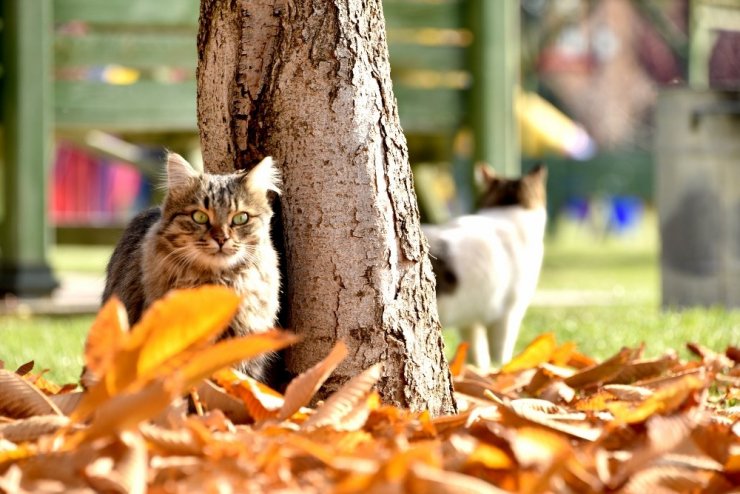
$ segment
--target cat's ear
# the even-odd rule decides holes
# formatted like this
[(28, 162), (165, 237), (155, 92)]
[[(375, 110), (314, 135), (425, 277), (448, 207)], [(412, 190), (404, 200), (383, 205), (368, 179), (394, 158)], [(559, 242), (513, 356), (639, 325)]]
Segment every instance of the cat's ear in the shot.
[(280, 195), (280, 179), (279, 172), (275, 167), (271, 157), (265, 157), (262, 161), (246, 173), (244, 180), (247, 188), (251, 189), (262, 190), (266, 193), (270, 190)]
[(167, 186), (169, 190), (178, 189), (184, 187), (190, 186), (195, 178), (199, 176), (198, 172), (193, 169), (193, 168), (183, 157), (176, 153), (169, 152), (167, 155), (167, 161), (166, 165), (167, 169)]
[(526, 179), (539, 181), (544, 184), (547, 180), (548, 172), (547, 167), (544, 163), (540, 162), (534, 168), (529, 171), (525, 177)]
[(495, 170), (484, 163), (478, 163), (475, 167), (474, 174), (475, 172), (475, 180), (478, 185), (485, 189), (491, 184), (499, 180), (500, 178), (495, 171)]

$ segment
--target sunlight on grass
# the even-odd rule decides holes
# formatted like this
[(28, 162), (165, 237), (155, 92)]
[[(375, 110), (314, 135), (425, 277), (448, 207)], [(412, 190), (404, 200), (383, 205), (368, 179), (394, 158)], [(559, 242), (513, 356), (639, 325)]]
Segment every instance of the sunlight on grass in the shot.
[(83, 362), (84, 339), (93, 320), (93, 315), (88, 316), (50, 317), (37, 317), (25, 318), (13, 316), (0, 316), (0, 360), (4, 361), (6, 368), (14, 370), (19, 366), (31, 360), (35, 361), (35, 373), (49, 368), (49, 378), (56, 383), (78, 382)]

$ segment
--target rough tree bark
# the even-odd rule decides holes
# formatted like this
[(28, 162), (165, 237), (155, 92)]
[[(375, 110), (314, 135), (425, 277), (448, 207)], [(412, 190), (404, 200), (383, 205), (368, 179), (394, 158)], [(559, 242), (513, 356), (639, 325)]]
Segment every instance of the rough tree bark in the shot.
[(289, 328), (304, 336), (303, 342), (289, 352), (287, 366), (292, 373), (299, 373), (322, 358), (339, 338), (346, 342), (351, 353), (324, 388), (327, 393), (375, 362), (384, 362), (384, 374), (377, 388), (386, 402), (416, 410), (426, 409), (435, 414), (454, 412), (455, 406), (434, 300), (433, 276), (420, 226), (405, 140), (400, 127), (391, 82), (381, 0), (202, 0), (198, 41), (198, 115), (205, 169), (218, 173), (248, 167), (270, 154), (282, 168), (284, 182), (282, 204), (287, 270), (287, 306)]

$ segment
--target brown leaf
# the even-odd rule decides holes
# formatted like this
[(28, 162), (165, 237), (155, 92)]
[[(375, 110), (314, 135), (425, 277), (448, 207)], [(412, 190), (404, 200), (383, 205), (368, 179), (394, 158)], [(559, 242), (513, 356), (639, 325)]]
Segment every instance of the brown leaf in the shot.
[(216, 385), (209, 380), (205, 380), (199, 386), (197, 390), (202, 403), (206, 405), (208, 409), (213, 410), (215, 409), (222, 410), (227, 417), (235, 423), (241, 424), (249, 422), (251, 418), (242, 401), (226, 393), (224, 389)]
[(23, 364), (16, 369), (16, 374), (23, 376), (32, 371), (35, 364), (36, 363), (32, 360), (28, 362), (24, 364)]
[(72, 414), (84, 396), (84, 392), (79, 392), (60, 394), (49, 396), (50, 401), (56, 405), (63, 414), (68, 416)]
[(34, 441), (43, 435), (51, 434), (68, 425), (70, 420), (67, 417), (58, 415), (41, 415), (18, 420), (5, 424), (0, 424), (0, 437), (4, 438), (15, 443)]
[(124, 431), (117, 440), (103, 450), (101, 456), (85, 467), (84, 472), (85, 478), (96, 491), (126, 494), (143, 494), (147, 492), (148, 457), (146, 444), (139, 433)]
[(446, 471), (429, 466), (424, 463), (414, 463), (410, 468), (409, 478), (406, 484), (408, 488), (407, 492), (423, 493), (446, 494), (502, 494), (508, 492), (497, 488), (489, 483), (477, 478), (455, 472)]
[(654, 459), (673, 450), (687, 438), (688, 438), (695, 423), (693, 419), (687, 416), (681, 415), (666, 417), (656, 415), (648, 419), (646, 423), (648, 440), (646, 445), (639, 447), (628, 461), (624, 462), (608, 484), (614, 488), (623, 484), (628, 477), (650, 463)]
[(379, 379), (381, 374), (382, 365), (379, 363), (370, 367), (344, 384), (340, 389), (330, 396), (322, 406), (318, 408), (315, 414), (302, 424), (302, 428), (308, 430), (334, 424), (340, 422), (344, 417), (353, 412), (356, 406), (364, 402), (368, 394), (372, 388)]
[(635, 358), (639, 351), (634, 349), (623, 348), (620, 352), (611, 358), (599, 364), (585, 369), (564, 380), (566, 384), (576, 389), (584, 388), (605, 382), (617, 375), (622, 369), (625, 364)]
[(705, 492), (704, 488), (708, 485), (712, 474), (707, 472), (699, 472), (691, 469), (668, 466), (652, 466), (637, 472), (620, 491), (626, 494), (665, 494)]
[(740, 363), (740, 347), (734, 346), (729, 346), (726, 350), (725, 355), (736, 363)]
[(730, 455), (732, 450), (732, 445), (737, 443), (738, 439), (733, 432), (731, 424), (707, 422), (706, 420), (701, 423), (692, 431), (691, 436), (694, 442), (699, 449), (712, 458), (720, 463), (725, 463)]
[(505, 399), (502, 411), (504, 424), (510, 422), (517, 427), (522, 427), (532, 425), (537, 425), (578, 438), (590, 441), (596, 441), (602, 433), (601, 429), (585, 421), (585, 415), (580, 413), (572, 413), (544, 400), (522, 399), (509, 401)]
[(659, 358), (648, 360), (638, 360), (625, 364), (618, 374), (607, 382), (614, 384), (625, 384), (634, 382), (658, 376), (675, 366), (678, 362), (678, 358), (675, 352), (671, 352)]
[(58, 407), (51, 402), (41, 391), (22, 377), (11, 371), (0, 368), (0, 415), (12, 418), (26, 418), (38, 415), (63, 415)]
[(278, 415), (278, 420), (285, 420), (291, 416), (302, 407), (308, 404), (311, 399), (340, 362), (346, 358), (348, 351), (346, 345), (340, 340), (323, 360), (292, 380), (285, 390), (284, 403)]
[(689, 351), (701, 357), (704, 363), (715, 371), (720, 371), (727, 368), (730, 368), (734, 366), (734, 361), (723, 354), (715, 352), (712, 350), (697, 343), (691, 342), (686, 345)]

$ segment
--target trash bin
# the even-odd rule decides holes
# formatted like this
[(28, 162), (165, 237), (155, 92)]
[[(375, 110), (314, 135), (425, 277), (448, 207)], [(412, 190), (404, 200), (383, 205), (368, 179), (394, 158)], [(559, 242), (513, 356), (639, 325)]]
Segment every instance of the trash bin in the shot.
[(656, 170), (656, 196), (660, 222), (662, 301), (664, 307), (712, 306), (740, 307), (740, 91), (694, 90), (687, 88), (671, 88), (660, 93), (656, 116), (655, 156)]

